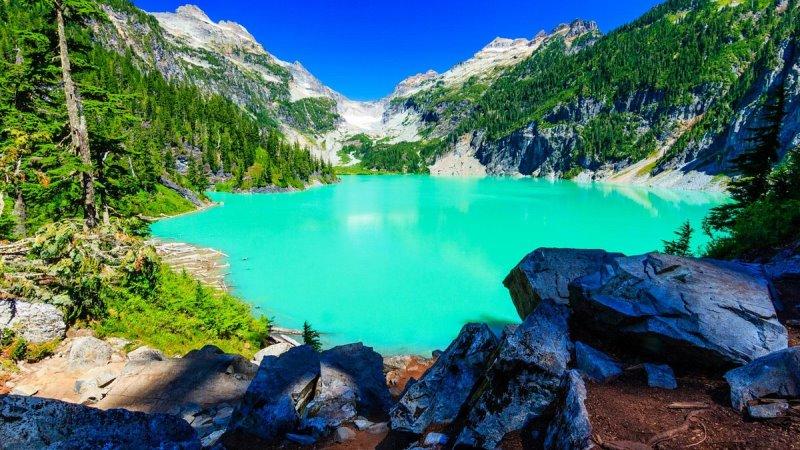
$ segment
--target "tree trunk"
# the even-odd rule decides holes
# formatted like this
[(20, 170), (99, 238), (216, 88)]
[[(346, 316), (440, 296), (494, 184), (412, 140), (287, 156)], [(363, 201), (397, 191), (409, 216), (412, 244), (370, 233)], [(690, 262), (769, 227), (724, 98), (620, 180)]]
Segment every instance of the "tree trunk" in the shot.
[(26, 222), (27, 218), (26, 213), (26, 209), (24, 201), (21, 190), (17, 190), (16, 200), (14, 206), (14, 215), (16, 218), (15, 234), (17, 238), (22, 238), (27, 235)]
[(97, 211), (95, 203), (94, 176), (86, 121), (80, 99), (77, 92), (76, 86), (72, 78), (71, 69), (67, 45), (63, 13), (63, 7), (61, 1), (57, 0), (55, 4), (60, 55), (67, 109), (69, 120), (70, 132), (73, 148), (77, 153), (84, 167), (81, 171), (81, 179), (83, 191), (83, 200), (85, 224), (89, 228), (94, 228), (97, 224)]

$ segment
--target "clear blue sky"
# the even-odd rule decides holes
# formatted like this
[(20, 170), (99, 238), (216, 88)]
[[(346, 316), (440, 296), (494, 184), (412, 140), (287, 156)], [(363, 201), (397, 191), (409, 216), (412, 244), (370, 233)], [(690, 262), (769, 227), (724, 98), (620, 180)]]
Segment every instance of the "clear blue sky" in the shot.
[(603, 31), (607, 32), (636, 18), (660, 1), (653, 0), (344, 0), (133, 0), (136, 5), (149, 12), (173, 11), (182, 4), (191, 3), (198, 5), (215, 21), (232, 20), (245, 26), (269, 52), (284, 60), (299, 61), (326, 84), (354, 99), (375, 99), (387, 95), (397, 82), (411, 75), (431, 69), (441, 72), (471, 56), (495, 37), (531, 37), (542, 29), (549, 30), (558, 24), (580, 18), (596, 20)]

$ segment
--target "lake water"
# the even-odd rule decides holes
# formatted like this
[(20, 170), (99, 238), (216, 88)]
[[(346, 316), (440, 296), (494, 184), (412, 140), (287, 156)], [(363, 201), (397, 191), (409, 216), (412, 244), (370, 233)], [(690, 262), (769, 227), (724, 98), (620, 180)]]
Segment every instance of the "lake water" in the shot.
[[(601, 248), (633, 254), (662, 249), (661, 239), (667, 239), (682, 222), (690, 219), (697, 229), (708, 210), (725, 199), (719, 195), (534, 179), (487, 178), (483, 179), (438, 178), (425, 176), (346, 176), (339, 184), (286, 194), (209, 194), (222, 206), (156, 223), (151, 228), (156, 237), (215, 248), (229, 255), (230, 273), (228, 279), (235, 293), (258, 307), (257, 311), (275, 319), (279, 326), (300, 328), (305, 320), (324, 333), (325, 345), (362, 341), (385, 353), (425, 353), (446, 347), (464, 323), (474, 321), (488, 322), (496, 326), (519, 321), (502, 279), (521, 258), (537, 247)], [(697, 232), (693, 245), (702, 245), (702, 233)]]

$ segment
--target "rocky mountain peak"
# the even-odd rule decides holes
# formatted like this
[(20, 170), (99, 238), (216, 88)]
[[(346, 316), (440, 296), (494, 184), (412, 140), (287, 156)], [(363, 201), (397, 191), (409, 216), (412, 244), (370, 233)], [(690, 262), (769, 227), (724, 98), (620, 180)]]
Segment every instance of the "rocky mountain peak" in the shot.
[(561, 24), (554, 28), (551, 34), (555, 35), (556, 34), (563, 35), (567, 37), (576, 37), (589, 32), (599, 32), (599, 27), (595, 21), (589, 21), (582, 19), (576, 19), (569, 24), (565, 23)]
[(214, 23), (213, 22), (202, 9), (195, 5), (189, 4), (178, 7), (175, 13), (177, 15), (202, 21), (210, 23)]

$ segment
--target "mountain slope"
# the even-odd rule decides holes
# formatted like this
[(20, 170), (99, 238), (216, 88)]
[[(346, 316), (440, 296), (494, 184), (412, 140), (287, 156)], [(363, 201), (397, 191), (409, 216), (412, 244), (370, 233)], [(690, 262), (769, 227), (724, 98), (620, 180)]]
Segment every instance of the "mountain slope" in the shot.
[[(490, 173), (544, 176), (570, 176), (687, 187), (707, 187), (717, 175), (731, 172), (730, 161), (747, 147), (748, 129), (756, 118), (759, 104), (767, 91), (783, 89), (788, 99), (782, 137), (784, 152), (800, 143), (798, 128), (798, 102), (797, 1), (738, 2), (673, 0), (659, 6), (640, 19), (577, 51), (564, 51), (563, 44), (555, 42), (532, 55), (528, 60), (507, 70), (481, 94), (448, 137), (450, 154), (471, 156)], [(424, 104), (421, 114), (431, 114), (436, 108)], [(436, 120), (435, 127), (447, 122), (447, 117)]]

